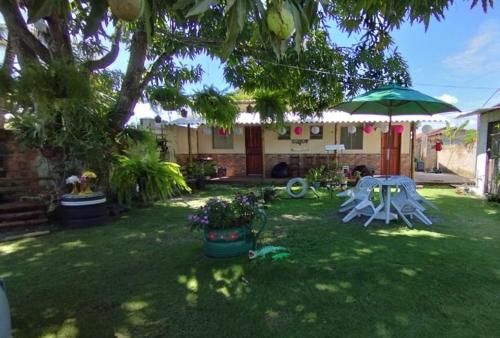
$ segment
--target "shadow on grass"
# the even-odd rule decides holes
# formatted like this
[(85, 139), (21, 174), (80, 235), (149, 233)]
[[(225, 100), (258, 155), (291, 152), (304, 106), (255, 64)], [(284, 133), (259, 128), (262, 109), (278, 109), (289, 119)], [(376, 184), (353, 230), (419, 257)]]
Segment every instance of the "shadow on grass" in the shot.
[[(443, 220), (430, 228), (422, 225), (410, 230), (399, 224), (376, 224), (367, 229), (355, 224), (344, 224), (330, 217), (341, 201), (336, 198), (330, 199), (324, 191), (320, 200), (278, 200), (268, 206), (269, 223), (260, 244), (283, 245), (291, 250), (291, 258), (283, 261), (266, 260), (250, 262), (244, 257), (220, 260), (207, 259), (201, 255), (201, 235), (185, 227), (187, 215), (213, 195), (230, 197), (237, 188), (220, 189), (215, 189), (148, 209), (135, 210), (116, 223), (101, 227), (60, 232), (45, 237), (0, 244), (1, 276), (7, 280), (16, 337), (54, 336), (77, 337), (112, 337), (117, 335), (137, 337), (286, 336), (364, 336), (387, 337), (416, 336), (484, 336), (500, 330), (496, 315), (500, 309), (497, 291), (500, 275), (498, 213), (485, 214), (482, 201), (453, 195), (446, 189), (424, 190), (426, 197), (433, 197), (442, 210), (430, 213)], [(475, 219), (475, 225), (469, 224), (469, 219)]]

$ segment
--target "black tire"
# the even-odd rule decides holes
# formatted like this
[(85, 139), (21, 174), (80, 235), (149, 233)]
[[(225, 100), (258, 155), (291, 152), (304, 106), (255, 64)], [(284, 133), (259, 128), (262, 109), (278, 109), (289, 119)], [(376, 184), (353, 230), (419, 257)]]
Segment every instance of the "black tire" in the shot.
[(104, 202), (100, 204), (90, 205), (86, 206), (76, 207), (61, 206), (60, 210), (60, 214), (62, 219), (82, 219), (100, 217), (108, 215), (108, 211), (107, 206)]
[(96, 226), (101, 225), (107, 222), (109, 217), (105, 216), (100, 216), (98, 217), (89, 218), (83, 219), (67, 219), (63, 220), (63, 225), (67, 227), (74, 228), (79, 228)]

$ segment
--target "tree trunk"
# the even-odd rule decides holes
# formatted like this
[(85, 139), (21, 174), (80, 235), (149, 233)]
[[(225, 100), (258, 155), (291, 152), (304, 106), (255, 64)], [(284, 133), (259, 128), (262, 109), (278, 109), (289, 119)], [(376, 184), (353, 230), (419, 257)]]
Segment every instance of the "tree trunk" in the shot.
[(132, 37), (130, 48), (130, 57), (126, 73), (123, 80), (118, 99), (111, 114), (112, 127), (115, 132), (120, 131), (131, 116), (137, 102), (141, 95), (143, 88), (143, 77), (145, 70), (144, 64), (145, 64), (147, 49), (147, 35), (143, 28), (144, 27), (139, 27)]

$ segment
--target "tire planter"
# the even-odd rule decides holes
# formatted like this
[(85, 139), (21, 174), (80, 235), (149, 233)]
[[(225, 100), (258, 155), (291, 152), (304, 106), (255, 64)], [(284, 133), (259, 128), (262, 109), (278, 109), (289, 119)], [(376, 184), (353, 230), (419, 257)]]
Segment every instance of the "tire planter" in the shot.
[(67, 194), (62, 196), (60, 203), (60, 217), (63, 225), (67, 227), (85, 227), (104, 224), (108, 219), (108, 212), (105, 195), (101, 193), (91, 193), (93, 194), (79, 195), (75, 195)]
[[(301, 198), (305, 196), (309, 188), (309, 186), (306, 181), (302, 178), (297, 177), (290, 180), (289, 180), (286, 187), (286, 191), (290, 197), (295, 198)], [(294, 193), (291, 188), (297, 183), (301, 185), (301, 189), (298, 193)]]
[(254, 225), (260, 225), (260, 229), (255, 233), (248, 227), (244, 226), (225, 229), (209, 229), (205, 230), (204, 235), (203, 252), (207, 257), (216, 258), (224, 258), (247, 255), (249, 250), (254, 250), (256, 246), (256, 241), (261, 232), (265, 227), (267, 220), (266, 214), (262, 211), (259, 211), (258, 216), (254, 221)]
[(218, 258), (239, 256), (247, 254), (249, 250), (254, 249), (255, 243), (251, 231), (246, 227), (237, 227), (239, 228), (221, 229), (217, 229), (205, 230), (204, 239), (203, 251), (206, 256), (211, 257)]

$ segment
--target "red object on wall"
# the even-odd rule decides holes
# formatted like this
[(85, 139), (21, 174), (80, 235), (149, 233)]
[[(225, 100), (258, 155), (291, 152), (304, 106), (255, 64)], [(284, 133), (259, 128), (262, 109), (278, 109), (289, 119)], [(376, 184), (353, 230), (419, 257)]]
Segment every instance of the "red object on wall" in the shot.
[(225, 128), (221, 128), (218, 130), (218, 134), (221, 136), (226, 136), (227, 134), (227, 130)]
[(301, 135), (302, 133), (302, 127), (298, 126), (294, 128), (294, 131), (296, 135)]
[(442, 143), (440, 142), (436, 142), (435, 147), (436, 151), (441, 151), (442, 149)]
[(373, 126), (369, 124), (365, 124), (363, 129), (366, 134), (370, 134), (373, 130)]
[(394, 127), (394, 131), (398, 134), (402, 134), (404, 131), (404, 126), (402, 125), (395, 125)]

